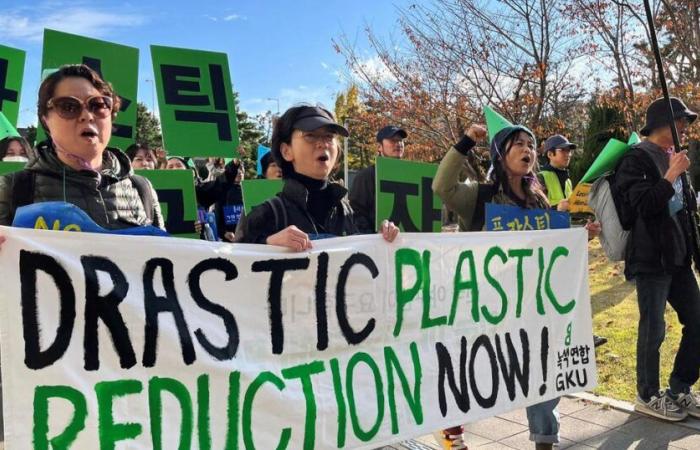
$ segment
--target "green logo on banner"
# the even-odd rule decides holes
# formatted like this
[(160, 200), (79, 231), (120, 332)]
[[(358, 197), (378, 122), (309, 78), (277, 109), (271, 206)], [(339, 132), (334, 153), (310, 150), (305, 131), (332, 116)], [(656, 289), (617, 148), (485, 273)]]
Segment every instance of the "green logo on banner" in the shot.
[(239, 142), (238, 129), (227, 55), (223, 53), (155, 46), (150, 46), (158, 95), (160, 117), (164, 143), (169, 153), (173, 155), (196, 157), (237, 157), (237, 149)]
[[(121, 98), (122, 105), (119, 113), (113, 124), (114, 128), (109, 145), (117, 148), (125, 149), (134, 142), (136, 133), (136, 113), (139, 51), (135, 48), (47, 29), (44, 33), (44, 41), (42, 61), (42, 71), (49, 69), (54, 69), (66, 64), (86, 64), (101, 75), (105, 80), (111, 83), (116, 92)], [(37, 140), (42, 141), (46, 137), (40, 127)]]
[(17, 172), (21, 170), (25, 167), (25, 162), (0, 162), (0, 176), (2, 176), (10, 173)]
[(279, 192), (281, 192), (284, 184), (283, 180), (277, 179), (272, 180), (262, 179), (257, 179), (253, 180), (243, 180), (241, 185), (244, 205), (245, 214), (248, 215), (253, 208), (257, 206), (276, 195)]
[(197, 210), (194, 186), (194, 175), (192, 171), (188, 170), (137, 170), (136, 173), (150, 180), (157, 194), (158, 198), (165, 221), (166, 230), (174, 236), (198, 239), (199, 235), (195, 232), (194, 224), (197, 219)]
[(24, 51), (17, 49), (0, 45), (0, 110), (14, 127), (17, 125), (19, 110), (19, 105), (26, 54)]
[(385, 219), (392, 221), (404, 232), (441, 232), (441, 213), (442, 203), (437, 195), (433, 194), (431, 184), (437, 170), (438, 165), (378, 157), (376, 167), (376, 229), (380, 228), (381, 222)]

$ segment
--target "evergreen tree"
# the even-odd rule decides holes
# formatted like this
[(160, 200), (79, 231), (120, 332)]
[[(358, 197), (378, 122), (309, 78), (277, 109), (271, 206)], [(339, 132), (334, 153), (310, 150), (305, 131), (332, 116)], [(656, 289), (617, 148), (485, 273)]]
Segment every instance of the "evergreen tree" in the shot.
[(138, 102), (137, 107), (136, 134), (136, 142), (142, 144), (146, 144), (151, 148), (159, 148), (163, 146), (162, 136), (159, 119), (155, 115), (153, 112), (149, 111), (146, 105), (142, 102)]

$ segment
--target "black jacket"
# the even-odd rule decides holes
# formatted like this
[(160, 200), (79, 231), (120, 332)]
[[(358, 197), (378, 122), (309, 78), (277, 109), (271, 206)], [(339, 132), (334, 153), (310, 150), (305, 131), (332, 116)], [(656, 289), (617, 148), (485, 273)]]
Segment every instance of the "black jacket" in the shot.
[(240, 183), (236, 183), (222, 174), (214, 180), (198, 184), (196, 188), (197, 203), (201, 206), (208, 209), (213, 203), (215, 205), (214, 210), (216, 217), (216, 222), (219, 238), (226, 241), (225, 233), (235, 231), (243, 209), (243, 202), (242, 191)]
[[(614, 181), (614, 188), (618, 193), (622, 209), (628, 211), (633, 220), (625, 251), (625, 275), (629, 280), (638, 274), (659, 274), (672, 272), (679, 266), (672, 261), (682, 261), (681, 266), (690, 264), (691, 253), (686, 239), (688, 222), (687, 211), (683, 209), (677, 213), (677, 223), (671, 216), (669, 210), (669, 201), (675, 193), (672, 184), (663, 177), (660, 170), (649, 155), (644, 153), (650, 151), (659, 151), (655, 145), (648, 142), (644, 142), (632, 148), (618, 164)], [(691, 202), (691, 209), (696, 210), (695, 202)]]
[(356, 173), (349, 194), (349, 201), (354, 213), (356, 226), (363, 233), (374, 233), (375, 229), (376, 201), (376, 168), (374, 164)]
[(265, 244), (267, 238), (290, 225), (294, 225), (301, 230), (309, 234), (331, 234), (337, 236), (351, 235), (358, 233), (353, 216), (353, 212), (348, 202), (345, 198), (347, 191), (344, 187), (336, 183), (329, 183), (327, 187), (332, 204), (322, 224), (314, 220), (307, 207), (308, 189), (300, 182), (293, 179), (285, 179), (283, 189), (278, 195), (284, 206), (287, 216), (287, 224), (276, 223), (274, 211), (268, 202), (264, 203), (254, 208), (249, 215), (243, 216), (236, 233), (236, 242)]

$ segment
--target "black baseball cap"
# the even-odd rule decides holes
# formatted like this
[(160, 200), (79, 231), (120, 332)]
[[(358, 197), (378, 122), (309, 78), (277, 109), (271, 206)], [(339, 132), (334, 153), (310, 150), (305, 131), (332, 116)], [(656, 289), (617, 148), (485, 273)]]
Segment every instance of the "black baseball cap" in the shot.
[(308, 106), (303, 108), (293, 123), (293, 128), (303, 131), (313, 131), (322, 127), (328, 127), (341, 136), (348, 137), (349, 133), (347, 129), (336, 123), (334, 118), (331, 113), (321, 107)]
[[(649, 136), (653, 130), (665, 126), (670, 125), (668, 110), (668, 104), (664, 98), (659, 98), (652, 102), (647, 109), (646, 114), (646, 124), (639, 132), (644, 136)], [(692, 111), (677, 97), (670, 97), (670, 101), (672, 106), (674, 120), (685, 118), (689, 124), (695, 121), (698, 115)]]
[(407, 132), (404, 130), (394, 125), (389, 125), (381, 129), (377, 134), (377, 142), (381, 143), (385, 139), (389, 139), (398, 134), (402, 139), (407, 139)]
[(545, 153), (559, 149), (568, 149), (573, 150), (577, 148), (577, 145), (569, 142), (567, 138), (561, 135), (553, 135), (546, 140), (544, 144), (544, 149)]

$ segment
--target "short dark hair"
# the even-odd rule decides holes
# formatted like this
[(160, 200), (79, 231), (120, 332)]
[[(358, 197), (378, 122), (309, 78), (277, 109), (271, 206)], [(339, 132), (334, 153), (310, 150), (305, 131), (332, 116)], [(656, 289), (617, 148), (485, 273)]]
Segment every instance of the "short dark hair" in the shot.
[[(300, 114), (310, 107), (315, 107), (308, 104), (299, 104), (287, 109), (274, 123), (271, 141), (271, 154), (275, 161), (282, 171), (283, 178), (287, 178), (295, 172), (292, 164), (283, 158), (281, 151), (281, 147), (282, 143), (291, 144), (292, 136), (295, 129), (294, 125)], [(335, 116), (324, 107), (316, 106), (329, 114), (330, 118)]]
[(112, 98), (113, 102), (112, 119), (114, 119), (121, 106), (121, 99), (115, 92), (110, 83), (105, 81), (99, 74), (88, 66), (83, 64), (74, 64), (70, 65), (64, 65), (44, 79), (40, 85), (37, 104), (39, 121), (41, 126), (48, 136), (50, 134), (48, 128), (44, 122), (43, 117), (49, 114), (47, 105), (49, 100), (54, 97), (56, 86), (63, 80), (70, 77), (74, 77), (83, 78), (90, 82), (101, 94)]
[(0, 140), (0, 159), (4, 158), (7, 154), (9, 147), (12, 142), (19, 142), (28, 157), (31, 152), (30, 146), (24, 137), (11, 136)]
[(134, 143), (129, 146), (125, 151), (126, 155), (128, 156), (130, 161), (133, 161), (139, 151), (143, 151), (153, 153), (154, 157), (156, 156), (155, 151), (146, 144)]

